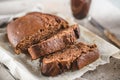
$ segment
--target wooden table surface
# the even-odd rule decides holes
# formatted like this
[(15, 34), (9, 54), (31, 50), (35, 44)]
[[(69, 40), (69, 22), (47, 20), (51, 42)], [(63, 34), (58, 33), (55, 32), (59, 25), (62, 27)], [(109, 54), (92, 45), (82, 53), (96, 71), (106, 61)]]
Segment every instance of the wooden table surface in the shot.
[[(120, 39), (120, 9), (114, 6), (113, 5), (109, 0), (93, 0), (92, 3), (90, 13), (91, 16), (95, 18), (98, 22), (106, 28), (108, 29), (112, 32)], [(85, 78), (89, 80), (120, 80), (120, 60), (112, 58), (111, 61), (112, 62), (103, 66), (98, 67), (95, 71), (92, 71), (88, 72), (84, 75), (81, 77)], [(63, 15), (70, 16), (71, 14), (68, 5), (70, 4), (69, 1), (70, 0), (59, 0), (55, 0), (59, 2), (55, 2), (55, 3), (53, 6), (52, 4), (51, 2), (48, 3), (51, 4), (54, 9), (52, 7), (51, 9), (51, 12), (53, 9), (53, 12), (56, 7), (54, 7), (55, 6), (57, 6), (58, 12), (62, 12)], [(97, 29), (90, 24), (87, 20), (80, 20), (82, 21), (75, 20), (79, 23), (83, 25), (90, 30), (103, 38), (106, 39), (103, 34), (104, 33), (102, 33)], [(10, 73), (6, 72), (0, 65), (0, 80), (15, 80), (8, 74)], [(38, 0), (38, 2), (43, 3), (45, 3), (45, 0), (43, 0), (42, 1)], [(111, 70), (107, 70), (107, 72), (106, 72), (105, 68), (106, 70), (107, 68)], [(62, 6), (60, 5), (64, 5), (64, 9)], [(97, 76), (95, 77), (90, 77), (92, 76)], [(119, 5), (117, 4), (115, 3), (115, 5)], [(81, 78), (77, 79), (77, 80), (81, 80), (79, 79)], [(47, 8), (47, 3), (48, 4), (47, 2), (46, 6)], [(50, 7), (50, 6), (48, 6), (49, 9)], [(1, 5), (2, 3), (2, 2), (0, 3)], [(48, 1), (50, 0), (46, 0), (47, 1)], [(118, 1), (120, 0), (115, 0)], [(112, 79), (111, 77), (112, 75)], [(3, 2), (4, 4), (4, 1)], [(112, 67), (109, 67), (110, 66)]]

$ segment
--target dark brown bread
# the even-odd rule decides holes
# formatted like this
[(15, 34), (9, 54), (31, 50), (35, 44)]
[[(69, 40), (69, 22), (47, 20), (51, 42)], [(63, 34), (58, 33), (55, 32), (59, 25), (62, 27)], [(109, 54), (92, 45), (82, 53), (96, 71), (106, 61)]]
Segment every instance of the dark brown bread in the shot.
[(36, 59), (42, 56), (44, 56), (51, 53), (55, 52), (64, 48), (69, 45), (74, 44), (74, 43), (79, 37), (79, 29), (78, 25), (74, 25), (64, 30), (59, 32), (50, 38), (46, 40), (41, 42), (41, 43), (30, 46), (30, 48), (28, 48), (28, 50), (32, 58), (32, 59)]
[(68, 28), (68, 23), (63, 19), (59, 17), (49, 14), (42, 13), (38, 12), (34, 12), (30, 13), (13, 21), (8, 24), (7, 28), (8, 38), (10, 42), (15, 49), (16, 53), (18, 54), (22, 52), (26, 53), (28, 48), (32, 45), (37, 43), (43, 40), (45, 40), (54, 34), (66, 28)]
[(57, 52), (53, 54), (47, 56), (42, 59), (41, 66), (41, 72), (43, 75), (50, 76), (55, 76), (61, 73), (69, 70), (73, 70), (80, 69), (96, 60), (97, 59), (99, 58), (99, 53), (97, 48), (96, 45), (88, 45), (80, 42), (80, 43), (73, 45), (72, 45), (68, 47), (62, 51)]

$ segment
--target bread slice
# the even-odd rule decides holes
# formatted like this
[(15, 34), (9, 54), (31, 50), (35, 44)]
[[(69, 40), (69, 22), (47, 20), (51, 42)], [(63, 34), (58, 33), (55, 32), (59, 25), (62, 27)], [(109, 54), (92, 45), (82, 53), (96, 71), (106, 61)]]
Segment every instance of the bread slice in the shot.
[(60, 31), (64, 29), (68, 28), (68, 22), (61, 18), (50, 14), (48, 14), (37, 12), (31, 12), (33, 13), (28, 13), (28, 14), (15, 20), (10, 22), (7, 27), (8, 38), (10, 42), (15, 49), (15, 51), (17, 54), (22, 53), (20, 52), (26, 53), (28, 48), (32, 45), (42, 41), (43, 40), (45, 40), (54, 34), (55, 34)]
[(70, 70), (73, 70), (80, 69), (96, 60), (97, 59), (99, 58), (99, 53), (96, 45), (88, 45), (80, 42), (80, 43), (73, 45), (70, 46), (61, 51), (56, 52), (53, 54), (47, 56), (42, 59), (41, 66), (41, 72), (43, 75), (50, 76), (55, 76), (62, 73), (63, 72)]
[(32, 59), (36, 59), (42, 56), (44, 56), (57, 51), (62, 49), (69, 45), (74, 44), (77, 39), (79, 38), (79, 33), (80, 35), (79, 30), (79, 29), (78, 25), (74, 25), (64, 30), (59, 32), (50, 38), (44, 41), (43, 41), (40, 43), (30, 46), (30, 48), (28, 48), (28, 50), (32, 58)]

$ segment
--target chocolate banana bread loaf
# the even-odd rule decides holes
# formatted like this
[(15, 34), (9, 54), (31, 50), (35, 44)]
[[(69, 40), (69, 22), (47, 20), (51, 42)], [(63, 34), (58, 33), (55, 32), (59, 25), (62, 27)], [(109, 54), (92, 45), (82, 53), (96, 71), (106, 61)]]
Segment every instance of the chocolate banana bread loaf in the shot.
[(49, 14), (42, 13), (38, 12), (34, 12), (30, 13), (13, 21), (10, 22), (7, 27), (8, 38), (13, 47), (14, 47), (17, 54), (22, 53), (20, 52), (26, 53), (28, 48), (32, 45), (42, 41), (43, 40), (45, 40), (58, 32), (64, 29), (68, 28), (68, 23), (63, 19), (59, 17)]
[(63, 72), (70, 70), (75, 70), (80, 69), (96, 60), (97, 59), (99, 58), (99, 53), (97, 48), (96, 45), (88, 45), (80, 42), (80, 43), (73, 45), (72, 45), (68, 47), (63, 50), (56, 52), (47, 56), (42, 59), (41, 66), (41, 72), (43, 75), (50, 76), (55, 76), (62, 73)]
[(75, 25), (69, 26), (68, 22), (61, 18), (54, 15), (44, 13), (36, 12), (31, 12), (33, 13), (29, 13), (22, 17), (20, 17), (12, 21), (8, 24), (7, 29), (8, 38), (10, 42), (15, 49), (15, 51), (17, 54), (22, 53), (29, 53), (32, 59), (36, 59), (40, 58), (40, 66), (41, 72), (43, 75), (50, 76), (55, 76), (62, 73), (63, 72), (71, 70), (76, 70), (80, 69), (89, 64), (93, 62), (99, 58), (99, 52), (96, 45), (91, 45), (85, 44), (81, 42), (77, 43), (76, 42), (80, 35), (80, 33), (78, 25)]
[(77, 39), (79, 38), (79, 33), (80, 35), (79, 30), (79, 29), (78, 25), (74, 25), (64, 30), (59, 32), (50, 38), (46, 40), (45, 40), (40, 43), (30, 46), (30, 48), (28, 48), (28, 50), (32, 58), (32, 59), (36, 59), (42, 56), (44, 56), (57, 51), (62, 49), (69, 45), (74, 44)]

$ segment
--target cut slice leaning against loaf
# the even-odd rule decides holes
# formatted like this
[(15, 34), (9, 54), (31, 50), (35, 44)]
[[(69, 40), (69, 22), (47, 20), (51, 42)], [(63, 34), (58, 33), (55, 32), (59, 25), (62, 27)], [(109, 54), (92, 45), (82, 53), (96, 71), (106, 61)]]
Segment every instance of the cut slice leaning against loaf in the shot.
[(50, 76), (55, 76), (62, 73), (63, 72), (70, 70), (75, 70), (80, 69), (89, 64), (93, 62), (99, 58), (99, 52), (96, 45), (95, 44), (93, 45), (88, 45), (80, 42), (80, 43), (73, 45), (72, 45), (68, 47), (63, 50), (59, 51), (45, 57), (41, 60), (41, 72), (43, 75)]
[(70, 27), (59, 32), (53, 36), (46, 40), (41, 42), (42, 43), (40, 43), (30, 46), (30, 48), (28, 48), (28, 50), (32, 58), (32, 59), (36, 59), (40, 57), (44, 56), (57, 51), (60, 50), (61, 50), (67, 46), (75, 43), (75, 42), (79, 37), (80, 32), (79, 34), (79, 29), (78, 25), (74, 25)]
[(28, 14), (15, 20), (10, 22), (7, 27), (8, 38), (10, 42), (15, 49), (15, 52), (18, 54), (22, 52), (25, 53), (27, 53), (27, 49), (32, 45), (37, 43), (43, 40), (45, 40), (54, 34), (64, 29), (68, 28), (68, 22), (61, 18), (53, 15), (44, 13), (36, 12), (31, 12), (33, 13), (28, 13)]

